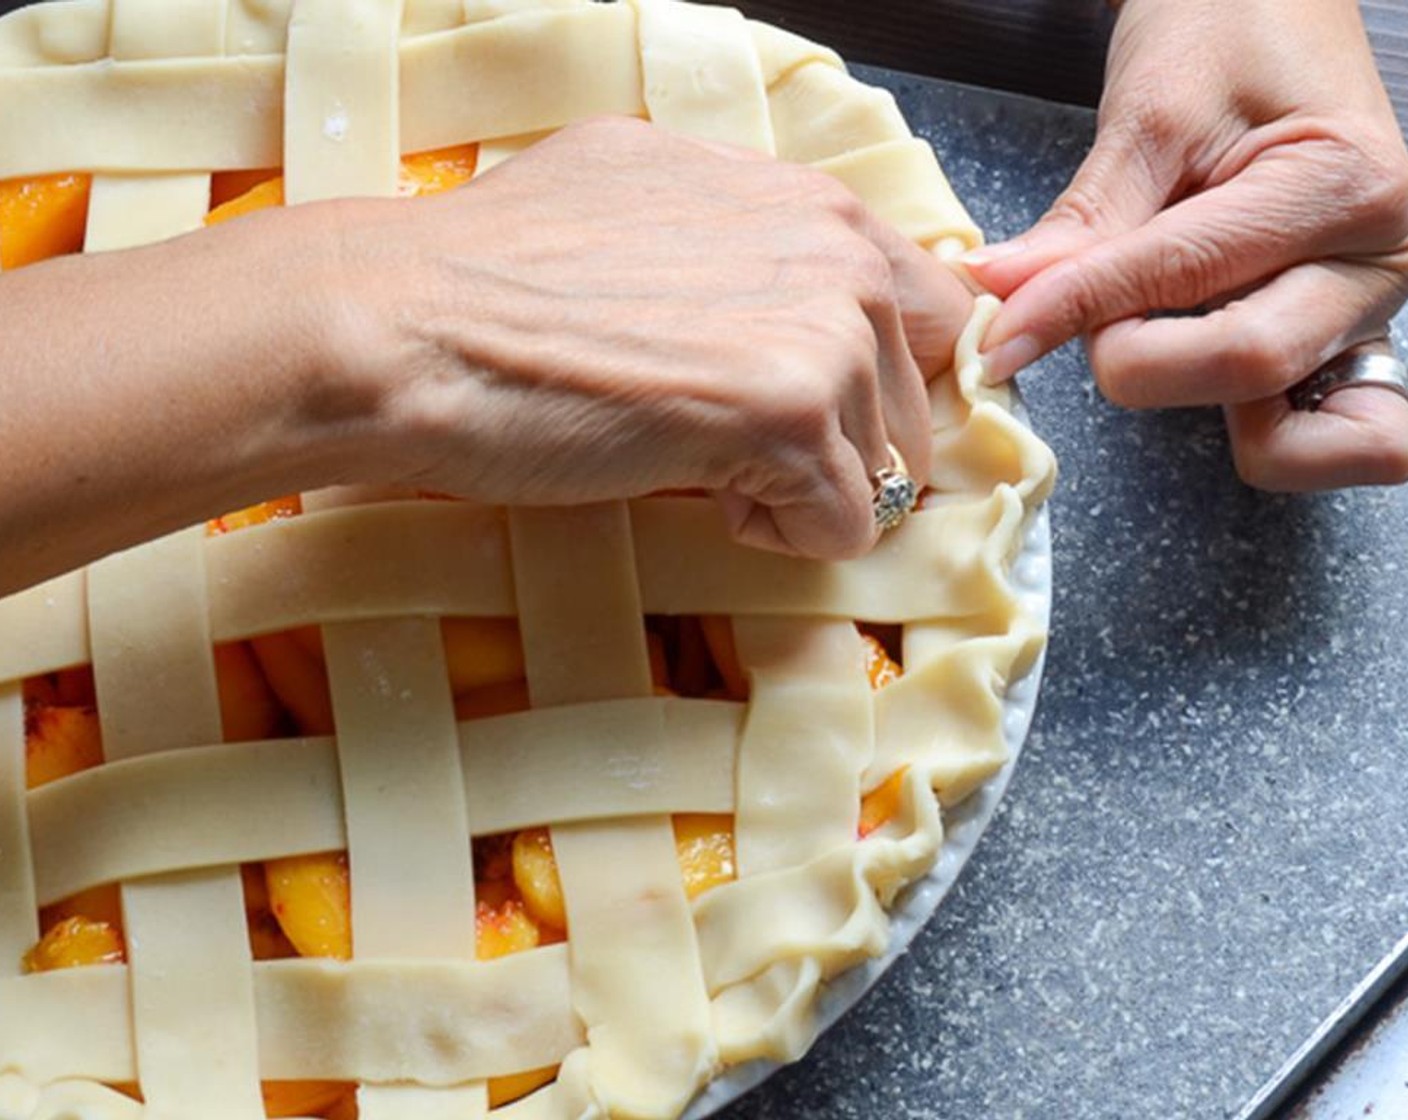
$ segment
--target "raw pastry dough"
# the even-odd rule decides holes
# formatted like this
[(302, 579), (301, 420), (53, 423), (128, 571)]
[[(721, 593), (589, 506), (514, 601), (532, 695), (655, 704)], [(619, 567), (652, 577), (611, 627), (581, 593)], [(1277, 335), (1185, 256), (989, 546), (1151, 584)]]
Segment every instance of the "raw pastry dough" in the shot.
[[(931, 502), (862, 561), (821, 565), (733, 546), (711, 502), (670, 497), (563, 510), (490, 510), (459, 503), (393, 501), (342, 508), (332, 499), (299, 518), (210, 539), (188, 530), (0, 602), (0, 1120), (261, 1117), (258, 1079), (355, 1079), (364, 1118), (471, 1116), (486, 1112), (485, 1078), (564, 1062), (556, 1083), (501, 1111), (516, 1120), (675, 1116), (725, 1062), (797, 1056), (811, 1040), (810, 1007), (825, 978), (886, 947), (886, 904), (933, 865), (942, 840), (941, 805), (965, 796), (1005, 761), (1000, 695), (1033, 662), (1045, 635), (1023, 611), (1006, 574), (1029, 516), (1052, 484), (1051, 453), (1010, 415), (1005, 391), (980, 388), (977, 342), (996, 305), (985, 297), (957, 350), (954, 372), (931, 387), (935, 456)], [(911, 135), (888, 95), (853, 81), (832, 52), (724, 9), (655, 0), (59, 0), (0, 18), (0, 177), (83, 170), (96, 173), (87, 242), (90, 252), (174, 236), (200, 225), (211, 172), (283, 165), (289, 201), (394, 192), (399, 153), (479, 140), (485, 168), (568, 121), (609, 111), (825, 168), (922, 246), (947, 255), (980, 241), (927, 144)], [(312, 623), (324, 627), (338, 737), (222, 746), (210, 644)], [(346, 846), (352, 851), (354, 960), (250, 962), (237, 864)], [(552, 821), (572, 941), (489, 963), (474, 962), (470, 837)], [(84, 662), (94, 664), (109, 764), (25, 793), (22, 679)], [(533, 711), (455, 725), (435, 618), (442, 615), (519, 617)], [(652, 697), (641, 613), (731, 614), (753, 697), (741, 703)], [(21, 976), (39, 905), (111, 881), (123, 883), (130, 964)], [(667, 813), (734, 813), (740, 878), (688, 903), (678, 880)], [(904, 624), (904, 678), (876, 694), (867, 687), (852, 618)], [(855, 840), (859, 796), (904, 767), (903, 810), (879, 835)], [(140, 1080), (145, 1106), (96, 1084)]]

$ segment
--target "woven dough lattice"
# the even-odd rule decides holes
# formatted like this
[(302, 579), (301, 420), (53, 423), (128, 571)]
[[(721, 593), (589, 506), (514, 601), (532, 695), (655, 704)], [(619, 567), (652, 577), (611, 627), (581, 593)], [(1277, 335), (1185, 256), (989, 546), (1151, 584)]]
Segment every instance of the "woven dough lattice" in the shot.
[[(1044, 635), (1019, 606), (1006, 570), (1053, 475), (1050, 452), (1009, 414), (1005, 393), (980, 388), (976, 344), (993, 302), (982, 300), (950, 373), (931, 387), (936, 459), (928, 504), (863, 561), (827, 566), (734, 547), (711, 502), (668, 497), (563, 510), (490, 510), (452, 501), (310, 502), (304, 516), (218, 537), (192, 528), (0, 602), (0, 1118), (262, 1117), (261, 1079), (356, 1081), (362, 1118), (471, 1117), (487, 1111), (486, 1078), (563, 1063), (554, 1084), (500, 1111), (518, 1118), (673, 1117), (725, 1063), (797, 1056), (811, 1040), (810, 1007), (821, 982), (886, 946), (886, 904), (934, 863), (942, 838), (940, 806), (964, 797), (1004, 762), (1000, 695), (1037, 655)], [(853, 81), (829, 51), (726, 10), (650, 0), (617, 3), (444, 0), (62, 0), (0, 19), (0, 178), (80, 170), (94, 173), (85, 248), (97, 252), (194, 231), (208, 210), (211, 172), (283, 166), (288, 202), (395, 193), (399, 155), (477, 140), (481, 171), (572, 119), (617, 112), (812, 164), (835, 174), (911, 238), (945, 256), (979, 239), (926, 143), (912, 137), (889, 96)], [(337, 736), (223, 744), (212, 644), (313, 624), (322, 627)], [(241, 863), (339, 848), (350, 852), (354, 959), (252, 961), (242, 902)], [(476, 962), (471, 838), (550, 822), (571, 940), (491, 962)], [(106, 763), (26, 793), (23, 681), (39, 673), (92, 664)], [(441, 616), (518, 618), (532, 711), (456, 723), (439, 632)], [(654, 695), (642, 622), (645, 615), (729, 615), (751, 692), (748, 703)], [(121, 884), (129, 963), (24, 975), (20, 959), (37, 938), (39, 906), (112, 882)], [(689, 903), (679, 882), (669, 813), (733, 813), (739, 878)], [(903, 625), (904, 678), (876, 693), (866, 681), (854, 619)], [(901, 811), (880, 834), (856, 840), (860, 795), (903, 769)], [(106, 1087), (137, 1083), (145, 1104)]]

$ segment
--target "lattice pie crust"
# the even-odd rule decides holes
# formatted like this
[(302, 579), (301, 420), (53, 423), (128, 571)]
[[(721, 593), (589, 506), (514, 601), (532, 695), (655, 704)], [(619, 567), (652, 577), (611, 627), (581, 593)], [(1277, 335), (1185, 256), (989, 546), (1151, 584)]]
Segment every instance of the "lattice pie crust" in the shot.
[[(1008, 413), (1006, 393), (980, 387), (976, 345), (994, 302), (983, 299), (948, 375), (931, 388), (935, 458), (929, 503), (863, 561), (827, 566), (734, 547), (709, 501), (669, 497), (564, 510), (495, 510), (448, 502), (325, 503), (302, 517), (210, 539), (193, 528), (0, 602), (0, 1118), (261, 1117), (260, 1078), (355, 1080), (363, 1118), (470, 1118), (486, 1111), (485, 1078), (563, 1062), (557, 1083), (498, 1112), (514, 1118), (673, 1117), (725, 1063), (796, 1056), (808, 1045), (818, 984), (887, 945), (886, 905), (934, 863), (942, 838), (940, 806), (964, 797), (1004, 762), (1000, 695), (1033, 661), (1044, 635), (1019, 606), (1005, 572), (1054, 473), (1050, 452)], [(140, 244), (198, 228), (207, 207), (211, 171), (284, 166), (288, 201), (394, 193), (399, 153), (480, 140), (482, 171), (552, 128), (592, 114), (623, 113), (827, 169), (918, 243), (948, 256), (980, 238), (923, 141), (912, 137), (889, 95), (854, 82), (830, 51), (727, 10), (652, 0), (599, 4), (573, 0), (67, 0), (0, 19), (0, 177), (93, 170), (88, 251)], [(338, 736), (222, 746), (211, 644), (311, 623), (323, 626)], [(250, 961), (238, 864), (339, 848), (351, 851), (354, 960)], [(470, 837), (550, 822), (570, 921), (570, 942), (477, 964)], [(107, 764), (26, 794), (22, 678), (89, 662), (95, 671)], [(455, 724), (438, 633), (438, 615), (518, 616), (534, 711)], [(641, 620), (644, 613), (729, 614), (752, 689), (748, 704), (653, 696)], [(122, 883), (130, 963), (21, 976), (40, 905), (112, 881)], [(735, 813), (738, 878), (689, 904), (680, 888), (668, 813)], [(876, 694), (867, 686), (852, 619), (903, 624), (904, 678)], [(881, 834), (856, 840), (859, 795), (906, 766), (902, 812)], [(98, 1084), (140, 1082), (145, 1106)]]

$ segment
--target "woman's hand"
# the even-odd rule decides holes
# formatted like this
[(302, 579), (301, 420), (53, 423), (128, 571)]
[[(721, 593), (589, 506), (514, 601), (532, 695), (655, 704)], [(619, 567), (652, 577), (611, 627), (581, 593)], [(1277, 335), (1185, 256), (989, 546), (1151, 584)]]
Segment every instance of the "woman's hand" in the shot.
[(1126, 0), (1117, 23), (1095, 146), (1069, 188), (1033, 231), (1012, 242), (974, 253), (968, 263), (976, 278), (1009, 300), (985, 342), (990, 378), (1001, 379), (1074, 336), (1085, 334), (1094, 375), (1106, 397), (1129, 408), (1224, 404), (1238, 470), (1249, 483), (1270, 489), (1295, 490), (1408, 480), (1408, 403), (1386, 389), (1360, 388), (1336, 394), (1316, 413), (1291, 411), (1284, 392), (1349, 346), (1377, 338), (1408, 295), (1408, 154), (1371, 56), (1354, 0)]
[(149, 248), (52, 261), (0, 277), (0, 386), (0, 595), (107, 553), (268, 496), (340, 483), (409, 484), (495, 503), (575, 503), (688, 487), (716, 492), (740, 540), (821, 557), (854, 556), (875, 542), (871, 476), (898, 446), (916, 478), (928, 472), (931, 430), (924, 380), (948, 368), (972, 298), (949, 270), (876, 219), (828, 176), (621, 120), (572, 127), (455, 192), (429, 199), (346, 201), (267, 211)]
[(341, 306), (333, 383), (369, 387), (375, 410), (349, 462), (381, 464), (397, 480), (496, 503), (556, 504), (639, 495), (664, 489), (701, 488), (719, 494), (736, 535), (751, 544), (825, 557), (855, 556), (875, 543), (871, 474), (888, 463), (887, 441), (900, 449), (915, 477), (926, 477), (931, 445), (925, 380), (948, 368), (971, 298), (946, 268), (874, 218), (845, 189), (819, 173), (673, 135), (636, 121), (612, 119), (570, 128), (451, 194), (414, 203), (351, 203), (338, 218), (337, 276), (329, 288)]

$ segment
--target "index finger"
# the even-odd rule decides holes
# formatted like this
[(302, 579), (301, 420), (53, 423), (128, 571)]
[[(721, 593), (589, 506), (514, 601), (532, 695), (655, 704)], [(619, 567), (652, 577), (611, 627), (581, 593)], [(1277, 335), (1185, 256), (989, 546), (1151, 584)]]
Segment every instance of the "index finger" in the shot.
[(1112, 323), (1158, 311), (1189, 310), (1262, 282), (1306, 260), (1366, 253), (1404, 238), (1404, 217), (1397, 214), (1389, 225), (1373, 199), (1365, 200), (1343, 183), (1338, 169), (1300, 151), (1264, 159), (1228, 182), (1175, 205), (1139, 227), (1095, 245), (1039, 273), (1012, 294), (985, 341), (991, 380), (1003, 380), (1022, 366), (1071, 339)]
[(863, 231), (886, 255), (893, 275), (895, 296), (909, 348), (927, 383), (951, 367), (956, 345), (972, 314), (975, 298), (953, 269), (936, 256), (908, 239), (892, 226), (867, 211), (868, 220)]

